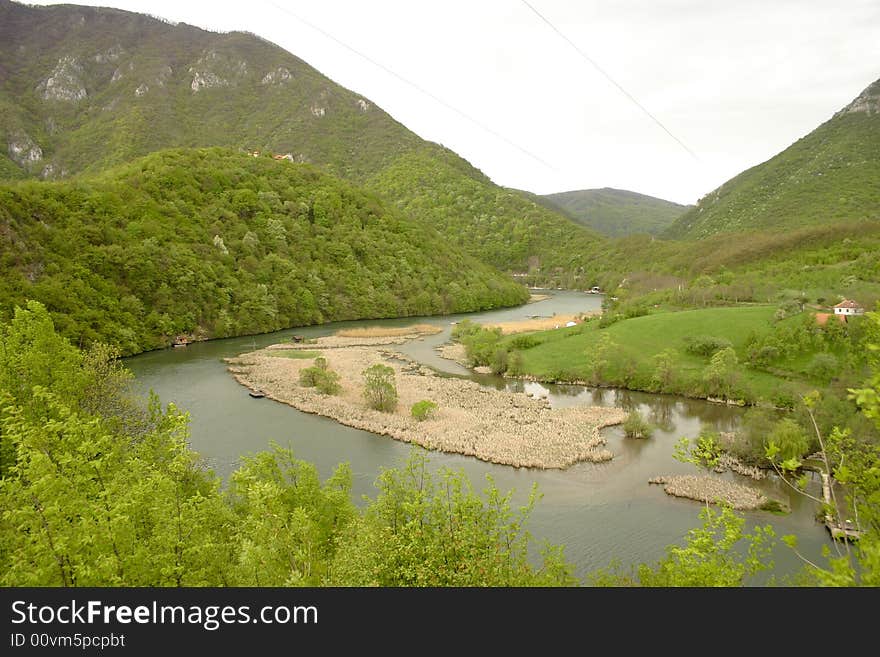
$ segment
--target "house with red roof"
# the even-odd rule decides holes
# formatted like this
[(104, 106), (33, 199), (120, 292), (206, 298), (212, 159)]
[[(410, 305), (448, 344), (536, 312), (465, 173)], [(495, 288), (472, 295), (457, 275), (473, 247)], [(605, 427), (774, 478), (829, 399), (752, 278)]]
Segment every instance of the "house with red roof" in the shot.
[(862, 306), (853, 300), (845, 299), (844, 301), (834, 306), (834, 314), (846, 317), (852, 316), (863, 315), (865, 310)]

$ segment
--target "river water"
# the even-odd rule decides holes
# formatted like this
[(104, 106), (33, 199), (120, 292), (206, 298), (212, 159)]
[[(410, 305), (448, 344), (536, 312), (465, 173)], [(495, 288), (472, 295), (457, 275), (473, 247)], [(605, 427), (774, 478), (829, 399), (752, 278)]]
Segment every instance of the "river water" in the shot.
[[(646, 483), (653, 475), (695, 473), (695, 468), (671, 458), (675, 442), (682, 436), (696, 437), (704, 427), (726, 432), (737, 428), (743, 410), (686, 398), (618, 390), (507, 381), (501, 377), (476, 375), (436, 354), (434, 347), (448, 340), (452, 323), (467, 317), (476, 321), (524, 319), (533, 315), (571, 314), (600, 308), (601, 296), (569, 291), (552, 291), (553, 298), (516, 308), (455, 316), (345, 322), (285, 330), (276, 333), (193, 344), (187, 347), (150, 352), (126, 360), (143, 392), (152, 388), (165, 404), (171, 402), (190, 413), (191, 444), (218, 474), (225, 476), (235, 469), (242, 455), (266, 449), (272, 441), (292, 448), (295, 456), (315, 464), (324, 478), (341, 462), (349, 462), (354, 476), (354, 499), (375, 495), (374, 481), (382, 469), (400, 464), (414, 447), (390, 438), (343, 426), (329, 419), (308, 414), (267, 399), (255, 399), (227, 373), (222, 359), (289, 339), (294, 334), (315, 338), (351, 326), (404, 326), (418, 322), (443, 326), (443, 332), (403, 346), (400, 351), (450, 375), (469, 376), (483, 384), (545, 396), (552, 406), (613, 405), (638, 409), (658, 427), (649, 440), (625, 439), (619, 426), (603, 431), (615, 459), (603, 464), (580, 464), (565, 470), (531, 470), (487, 463), (470, 457), (431, 451), (430, 466), (464, 470), (477, 490), (483, 489), (488, 474), (502, 491), (514, 489), (513, 504), (524, 503), (534, 482), (542, 495), (528, 525), (538, 547), (542, 540), (565, 545), (565, 557), (574, 564), (579, 578), (614, 561), (624, 567), (661, 558), (669, 544), (680, 543), (688, 530), (701, 524), (698, 503), (666, 496), (661, 487)], [(819, 561), (822, 546), (832, 544), (824, 527), (814, 519), (815, 505), (774, 479), (757, 482), (729, 473), (725, 477), (764, 488), (779, 498), (789, 500), (793, 512), (782, 516), (760, 511), (746, 513), (746, 529), (770, 523), (778, 535), (797, 534), (800, 550), (807, 557)], [(800, 571), (801, 561), (782, 544), (773, 551), (774, 572), (778, 579)]]

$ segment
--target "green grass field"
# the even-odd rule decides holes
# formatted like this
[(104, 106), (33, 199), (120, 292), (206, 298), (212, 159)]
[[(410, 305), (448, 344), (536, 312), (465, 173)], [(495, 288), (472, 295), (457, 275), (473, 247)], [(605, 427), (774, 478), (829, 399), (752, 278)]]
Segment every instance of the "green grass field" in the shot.
[[(699, 395), (697, 388), (710, 358), (686, 353), (686, 337), (711, 336), (729, 340), (736, 352), (740, 363), (737, 376), (740, 386), (750, 390), (755, 397), (771, 401), (778, 392), (783, 378), (745, 367), (745, 345), (749, 335), (769, 333), (773, 329), (775, 306), (760, 306), (715, 308), (675, 312), (663, 312), (620, 321), (600, 330), (596, 321), (569, 328), (563, 328), (532, 334), (541, 344), (522, 351), (522, 372), (546, 380), (591, 380), (597, 351), (601, 352), (601, 341), (610, 339), (612, 344), (605, 357), (607, 365), (601, 376), (601, 382), (638, 389), (651, 389), (651, 379), (655, 369), (653, 357), (667, 349), (674, 349), (673, 367), (675, 383), (669, 392)], [(808, 383), (792, 372), (788, 383), (794, 393), (806, 390)], [(513, 337), (504, 341), (509, 344)]]
[(321, 355), (321, 352), (313, 350), (276, 349), (271, 351), (270, 355), (274, 357), (280, 357), (292, 359), (313, 359)]

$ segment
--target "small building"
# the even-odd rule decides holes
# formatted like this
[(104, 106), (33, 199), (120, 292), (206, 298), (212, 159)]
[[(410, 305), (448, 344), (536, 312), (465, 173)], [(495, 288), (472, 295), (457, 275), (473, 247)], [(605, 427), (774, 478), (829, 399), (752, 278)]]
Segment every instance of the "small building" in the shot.
[(865, 309), (859, 304), (852, 300), (847, 299), (834, 306), (834, 314), (846, 317), (849, 316), (864, 315)]

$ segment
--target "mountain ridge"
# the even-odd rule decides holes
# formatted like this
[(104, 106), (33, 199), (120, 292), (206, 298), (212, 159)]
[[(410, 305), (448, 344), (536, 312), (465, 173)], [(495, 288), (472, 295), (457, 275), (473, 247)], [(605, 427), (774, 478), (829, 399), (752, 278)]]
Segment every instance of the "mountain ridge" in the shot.
[(880, 219), (880, 86), (880, 80), (872, 83), (851, 102), (819, 126), (770, 159), (740, 173), (700, 199), (695, 207), (685, 213), (661, 235), (666, 238), (695, 240), (721, 233), (735, 233), (753, 230), (786, 230), (810, 225)]
[(669, 226), (690, 207), (655, 197), (628, 190), (606, 187), (582, 190), (574, 190), (542, 195), (543, 198), (562, 210), (575, 221), (604, 235), (615, 237), (641, 233), (657, 235)]
[[(172, 25), (140, 14), (73, 5), (32, 7), (0, 0), (0, 60), (8, 63), (0, 74), (0, 137), (8, 146), (0, 162), (0, 175), (52, 179), (95, 173), (162, 149), (222, 147), (287, 155), (292, 161), (313, 164), (327, 172), (366, 187), (403, 208), (415, 221), (440, 226), (446, 238), (461, 245), (472, 255), (504, 271), (582, 272), (591, 269), (589, 253), (604, 240), (599, 234), (577, 226), (560, 213), (546, 208), (536, 209), (527, 195), (513, 191), (513, 198), (472, 165), (443, 146), (421, 139), (367, 98), (334, 83), (304, 61), (267, 40), (244, 32), (213, 33), (181, 23)], [(446, 216), (444, 204), (465, 189), (479, 191), (480, 203), (468, 203), (453, 216)], [(521, 235), (515, 241), (496, 239), (489, 258), (485, 244), (495, 239), (490, 230)], [(544, 232), (562, 236), (555, 245), (533, 234)], [(460, 234), (474, 234), (477, 239), (461, 243)], [(520, 228), (525, 216), (530, 217), (531, 231)], [(434, 180), (443, 177), (442, 190)]]

